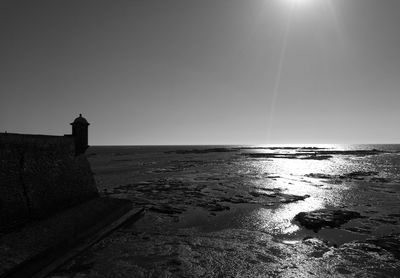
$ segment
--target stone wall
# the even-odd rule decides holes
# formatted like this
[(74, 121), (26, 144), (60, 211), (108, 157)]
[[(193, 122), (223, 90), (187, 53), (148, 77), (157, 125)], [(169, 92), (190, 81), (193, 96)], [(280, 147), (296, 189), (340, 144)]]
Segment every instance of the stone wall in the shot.
[(51, 136), (14, 134), (0, 133), (0, 232), (32, 219), (45, 218), (56, 212), (98, 196), (97, 190), (90, 165), (85, 155), (75, 156), (74, 138), (69, 136)]

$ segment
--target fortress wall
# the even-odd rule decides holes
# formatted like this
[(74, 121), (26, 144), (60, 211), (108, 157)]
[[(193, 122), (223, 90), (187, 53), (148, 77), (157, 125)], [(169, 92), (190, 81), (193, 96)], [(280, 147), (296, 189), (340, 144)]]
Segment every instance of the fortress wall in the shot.
[(69, 136), (55, 136), (8, 134), (0, 134), (0, 231), (30, 219), (44, 218), (56, 212), (98, 196), (97, 190), (90, 165), (85, 155), (75, 156), (74, 138)]
[(29, 213), (22, 185), (20, 181), (20, 162), (18, 158), (18, 152), (14, 149), (5, 149), (0, 146), (0, 232), (3, 226), (15, 225), (29, 217)]

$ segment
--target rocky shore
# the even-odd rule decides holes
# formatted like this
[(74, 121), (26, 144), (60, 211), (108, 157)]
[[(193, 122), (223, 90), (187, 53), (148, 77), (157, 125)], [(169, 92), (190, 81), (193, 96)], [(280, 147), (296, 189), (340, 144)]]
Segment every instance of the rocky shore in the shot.
[[(132, 200), (137, 207), (146, 207), (146, 215), (133, 225), (126, 226), (93, 247), (87, 252), (57, 270), (51, 277), (215, 277), (221, 275), (225, 277), (333, 277), (395, 277), (400, 275), (399, 247), (400, 221), (398, 197), (400, 193), (399, 179), (375, 168), (360, 169), (356, 163), (353, 168), (344, 163), (347, 171), (324, 171), (320, 163), (335, 163), (339, 156), (360, 160), (379, 157), (385, 152), (370, 150), (345, 155), (332, 152), (333, 161), (293, 159), (286, 160), (297, 164), (288, 170), (279, 165), (281, 158), (272, 158), (265, 169), (266, 158), (243, 154), (243, 149), (197, 149), (183, 150), (166, 150), (153, 153), (103, 152), (99, 151), (90, 157), (95, 176), (103, 195)], [(313, 151), (323, 151), (318, 149), (309, 149)]]

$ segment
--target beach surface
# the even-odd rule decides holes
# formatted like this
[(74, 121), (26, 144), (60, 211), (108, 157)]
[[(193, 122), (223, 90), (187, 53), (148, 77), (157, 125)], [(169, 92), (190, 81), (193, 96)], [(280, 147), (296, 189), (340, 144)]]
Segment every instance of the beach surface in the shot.
[(213, 146), (91, 147), (87, 154), (101, 195), (131, 200), (136, 207), (143, 207), (147, 210), (143, 218), (132, 224), (127, 224), (54, 272), (48, 277), (400, 277), (400, 145), (355, 145), (347, 146), (314, 146)]

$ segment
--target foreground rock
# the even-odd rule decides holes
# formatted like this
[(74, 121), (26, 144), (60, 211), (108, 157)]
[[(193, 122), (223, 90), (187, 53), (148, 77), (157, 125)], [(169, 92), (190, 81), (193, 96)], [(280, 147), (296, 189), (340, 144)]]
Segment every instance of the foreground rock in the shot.
[(203, 277), (399, 277), (400, 273), (398, 262), (391, 253), (382, 248), (371, 243), (359, 242), (351, 242), (336, 248), (328, 246), (321, 240), (314, 238), (287, 243), (275, 239), (271, 236), (262, 232), (239, 229), (229, 229), (216, 232), (204, 233), (191, 229), (183, 229), (169, 233), (165, 232), (158, 233), (134, 233), (130, 231), (117, 233), (95, 245), (88, 254), (84, 255), (64, 266), (50, 277), (102, 277)]
[(64, 211), (44, 220), (33, 222), (18, 230), (6, 234), (0, 237), (0, 277), (29, 277), (51, 263), (60, 256), (69, 251), (73, 247), (82, 243), (82, 242), (132, 209), (132, 204), (128, 200), (105, 198), (97, 198), (84, 203)]
[(382, 248), (391, 253), (395, 257), (400, 260), (400, 234), (398, 233), (394, 233), (396, 234), (392, 234), (381, 237), (372, 238), (367, 240), (368, 243), (371, 243)]
[(346, 223), (352, 219), (359, 218), (363, 218), (358, 212), (343, 210), (317, 210), (319, 211), (307, 212), (301, 212), (295, 216), (294, 220), (298, 221), (301, 225), (308, 229), (312, 229), (316, 232), (320, 230), (321, 228), (326, 227), (332, 227), (330, 228), (340, 227), (342, 224)]

